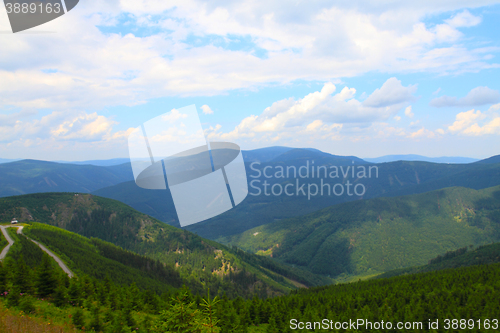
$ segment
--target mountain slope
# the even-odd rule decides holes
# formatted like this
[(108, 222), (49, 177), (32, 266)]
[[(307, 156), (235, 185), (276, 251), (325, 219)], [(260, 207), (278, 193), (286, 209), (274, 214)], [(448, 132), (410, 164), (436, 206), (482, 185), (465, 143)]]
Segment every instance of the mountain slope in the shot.
[(471, 244), (478, 245), (500, 240), (500, 186), (478, 191), (464, 188), (449, 188), (422, 194), (390, 198), (379, 198), (336, 205), (301, 217), (278, 221), (249, 230), (241, 234), (226, 238), (226, 242), (255, 253), (267, 254), (285, 263), (308, 269), (315, 273), (337, 276), (342, 274), (353, 275), (370, 275), (398, 268), (425, 264), (430, 259), (441, 253)]
[(163, 265), (156, 261), (124, 250), (112, 244), (95, 238), (91, 239), (64, 230), (56, 227), (32, 222), (30, 226), (24, 228), (23, 233), (40, 242), (58, 254), (68, 265), (72, 270), (80, 275), (85, 275), (102, 280), (108, 278), (118, 284), (127, 285), (134, 283), (141, 289), (154, 291), (158, 293), (168, 292), (181, 287), (183, 282), (173, 265)]
[(396, 276), (420, 273), (446, 269), (455, 269), (461, 267), (466, 267), (478, 265), (487, 265), (500, 263), (500, 243), (491, 244), (482, 246), (475, 249), (469, 249), (466, 247), (461, 248), (454, 251), (447, 251), (444, 255), (440, 255), (435, 258), (431, 259), (427, 265), (406, 268), (390, 271), (377, 276), (377, 278), (386, 278)]
[(229, 295), (244, 295), (249, 296), (258, 291), (264, 295), (285, 292), (296, 287), (299, 283), (308, 286), (328, 283), (330, 280), (298, 269), (294, 269), (275, 262), (270, 259), (248, 254), (250, 259), (235, 249), (230, 249), (217, 243), (202, 238), (187, 231), (172, 227), (139, 212), (117, 201), (90, 195), (78, 195), (58, 193), (42, 193), (0, 199), (0, 220), (8, 220), (14, 215), (21, 221), (36, 221), (60, 227), (87, 237), (95, 237), (112, 243), (125, 249), (177, 267), (176, 269), (183, 279), (188, 279), (195, 290), (203, 292), (202, 281), (214, 291), (225, 292)]
[(88, 193), (97, 189), (114, 185), (133, 179), (132, 170), (130, 164), (126, 164), (104, 167), (88, 165), (75, 165), (33, 160), (22, 160), (22, 161), (0, 164), (0, 197), (32, 193), (49, 192), (73, 192)]

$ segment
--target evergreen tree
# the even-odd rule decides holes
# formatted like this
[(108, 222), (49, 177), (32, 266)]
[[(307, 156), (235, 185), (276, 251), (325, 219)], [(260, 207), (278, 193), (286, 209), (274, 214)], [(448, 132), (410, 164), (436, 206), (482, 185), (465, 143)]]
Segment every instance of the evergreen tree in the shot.
[(30, 271), (25, 262), (22, 253), (16, 264), (14, 276), (13, 281), (13, 285), (15, 285), (20, 293), (29, 293), (32, 291), (31, 276)]
[[(174, 304), (170, 309), (163, 311), (153, 325), (152, 330), (150, 331), (157, 333), (169, 332), (190, 333), (212, 333), (219, 332), (219, 328), (215, 324), (214, 317), (210, 320), (208, 313), (204, 314), (197, 309), (194, 302), (190, 302), (189, 300), (191, 296), (189, 292), (185, 291), (174, 299)], [(209, 305), (208, 309), (213, 308)]]
[(5, 268), (3, 264), (0, 260), (0, 296), (6, 291), (7, 279), (7, 271), (6, 266)]
[(61, 284), (62, 285), (58, 285), (55, 291), (54, 296), (54, 305), (61, 308), (67, 305), (68, 301), (67, 297), (66, 290), (65, 286)]
[(57, 286), (57, 282), (51, 263), (51, 259), (46, 253), (43, 257), (42, 262), (38, 270), (38, 274), (36, 283), (37, 287), (37, 292), (40, 297), (46, 297), (51, 295), (54, 293)]
[(80, 329), (85, 326), (84, 319), (84, 317), (82, 309), (79, 307), (77, 307), (73, 313), (72, 316), (72, 322), (74, 326), (78, 329)]
[(90, 324), (90, 328), (94, 330), (96, 332), (98, 332), (102, 330), (102, 322), (100, 316), (99, 310), (99, 306), (97, 305), (96, 305), (92, 308), (91, 313), (92, 311), (92, 316)]
[(78, 306), (81, 305), (81, 292), (80, 285), (77, 279), (73, 278), (72, 280), (71, 278), (70, 285), (68, 291), (68, 299), (70, 304), (74, 306)]

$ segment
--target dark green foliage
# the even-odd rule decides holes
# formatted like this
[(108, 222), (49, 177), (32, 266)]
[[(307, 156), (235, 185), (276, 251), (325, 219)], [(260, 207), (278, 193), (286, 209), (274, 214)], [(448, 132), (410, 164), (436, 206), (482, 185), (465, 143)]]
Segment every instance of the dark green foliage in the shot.
[(14, 241), (14, 243), (9, 250), (7, 257), (11, 258), (15, 261), (19, 261), (22, 255), (23, 261), (31, 268), (38, 266), (42, 261), (44, 253), (38, 246), (29, 240), (22, 234), (18, 234), (15, 228), (6, 229), (8, 230), (10, 236)]
[(72, 318), (71, 319), (73, 324), (76, 328), (80, 329), (85, 325), (83, 312), (81, 308), (80, 307), (76, 307), (72, 314)]
[(153, 325), (152, 332), (159, 333), (168, 332), (191, 333), (214, 333), (219, 332), (219, 328), (216, 325), (217, 321), (215, 318), (214, 307), (218, 300), (211, 300), (209, 298), (203, 302), (205, 314), (197, 308), (195, 302), (191, 301), (189, 293), (187, 291), (174, 298), (174, 304), (167, 310), (161, 312), (159, 317)]
[(54, 303), (57, 307), (61, 308), (65, 307), (68, 303), (68, 297), (66, 293), (66, 288), (63, 284), (59, 284), (61, 285), (58, 285), (53, 294), (53, 299)]
[[(111, 244), (98, 240), (90, 240), (84, 237), (53, 227), (34, 223), (30, 228), (26, 228), (24, 232), (31, 237), (38, 240), (49, 247), (67, 261), (70, 268), (77, 272), (101, 279), (108, 277), (116, 283), (128, 285), (134, 282), (143, 289), (150, 289), (159, 292), (167, 292), (173, 288), (180, 287), (180, 276), (172, 269), (168, 269), (155, 261), (123, 250)], [(107, 255), (113, 258), (108, 260)]]
[(7, 276), (7, 270), (8, 269), (4, 268), (4, 265), (2, 261), (0, 261), (0, 294), (1, 294), (6, 290)]
[(46, 297), (52, 295), (56, 289), (57, 281), (53, 271), (51, 263), (52, 259), (46, 254), (44, 254), (42, 262), (37, 271), (37, 278), (36, 282), (37, 294), (41, 297)]
[(24, 260), (23, 255), (21, 255), (18, 260), (15, 267), (14, 271), (13, 280), (13, 284), (16, 288), (19, 293), (31, 293), (33, 290), (32, 282), (32, 278), (33, 272), (29, 270), (29, 269)]
[(468, 251), (466, 247), (453, 251), (450, 251), (443, 255), (430, 260), (428, 265), (412, 267), (390, 271), (377, 276), (377, 278), (384, 278), (408, 274), (412, 274), (445, 269), (471, 266), (476, 265), (483, 265), (496, 263), (500, 263), (500, 243), (481, 246), (475, 249), (470, 248)]
[[(500, 310), (498, 299), (500, 288), (500, 264), (493, 264), (403, 276), (386, 279), (381, 279), (294, 291), (290, 295), (266, 300), (262, 302), (255, 300), (251, 301), (254, 306), (263, 308), (263, 304), (268, 304), (270, 316), (267, 321), (255, 316), (254, 323), (269, 323), (268, 332), (295, 332), (290, 327), (290, 320), (294, 318), (303, 322), (318, 322), (325, 319), (341, 322), (359, 319), (364, 319), (373, 322), (423, 322), (423, 331), (430, 331), (426, 325), (429, 320), (448, 318), (467, 318), (478, 320), (497, 318)], [(481, 332), (476, 325), (475, 329), (467, 332)], [(360, 329), (367, 332), (374, 330)]]
[(30, 295), (24, 295), (20, 298), (19, 303), (19, 309), (25, 313), (28, 314), (35, 312), (35, 309), (33, 297)]

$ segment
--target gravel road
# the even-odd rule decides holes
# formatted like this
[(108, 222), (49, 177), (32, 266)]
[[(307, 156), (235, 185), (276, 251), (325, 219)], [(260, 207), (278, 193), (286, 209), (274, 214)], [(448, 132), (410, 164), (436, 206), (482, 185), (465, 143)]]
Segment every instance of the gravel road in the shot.
[[(54, 259), (63, 270), (70, 278), (75, 277), (73, 273), (62, 261), (59, 257), (49, 250), (44, 246), (38, 242), (33, 240), (26, 236), (24, 236), (31, 241), (36, 244), (45, 252)], [(11, 227), (17, 227), (15, 226), (0, 226), (3, 234), (7, 240), (9, 244), (5, 247), (0, 255), (0, 260), (4, 259), (11, 246), (14, 242), (8, 234), (6, 228)], [(18, 235), (22, 233), (23, 226), (19, 226), (17, 230)]]

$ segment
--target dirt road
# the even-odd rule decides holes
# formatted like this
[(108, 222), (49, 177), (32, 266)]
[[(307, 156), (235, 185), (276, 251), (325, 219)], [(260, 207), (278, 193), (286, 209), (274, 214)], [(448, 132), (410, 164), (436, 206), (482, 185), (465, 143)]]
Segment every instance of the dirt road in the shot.
[(8, 234), (6, 228), (6, 226), (0, 226), (1, 231), (4, 236), (8, 242), (8, 245), (4, 248), (0, 254), (0, 260), (3, 260), (8, 252), (10, 248), (14, 242), (10, 236)]
[[(60, 258), (51, 251), (41, 244), (39, 242), (35, 241), (24, 235), (28, 239), (39, 246), (41, 249), (54, 259), (63, 270), (71, 278), (74, 276), (73, 272), (64, 264)], [(6, 228), (11, 227), (17, 227), (17, 233), (22, 235), (23, 226), (0, 226), (3, 234), (7, 240), (9, 244), (5, 247), (0, 255), (0, 260), (4, 259), (11, 246), (14, 242), (7, 232)]]

